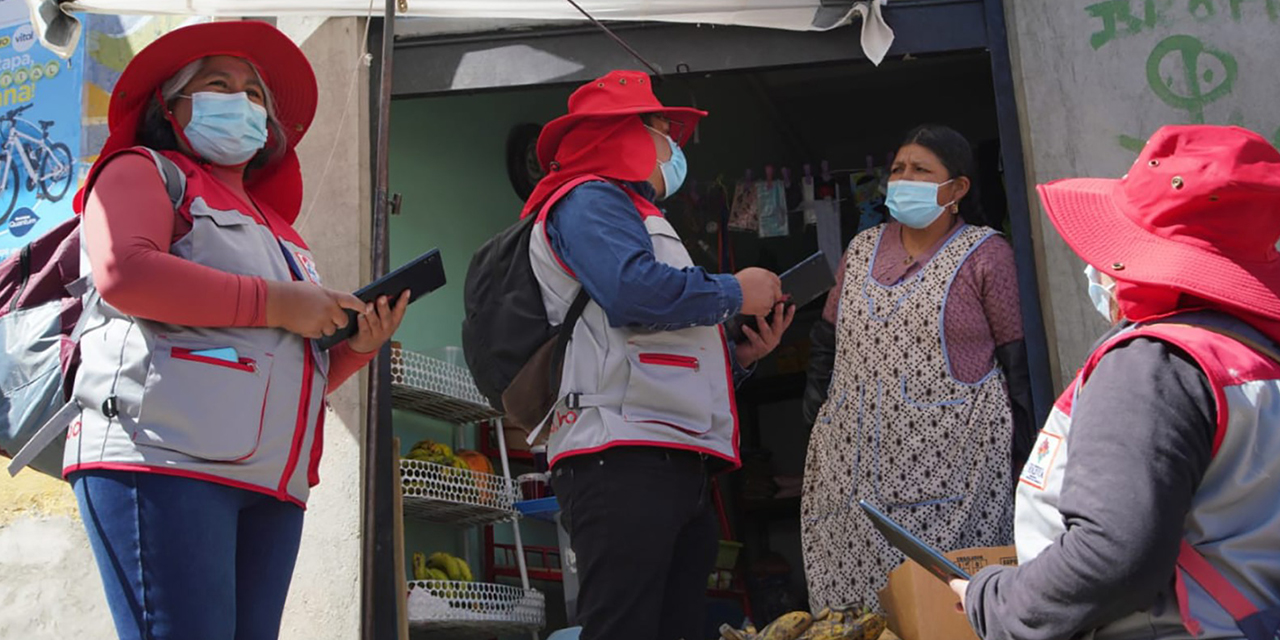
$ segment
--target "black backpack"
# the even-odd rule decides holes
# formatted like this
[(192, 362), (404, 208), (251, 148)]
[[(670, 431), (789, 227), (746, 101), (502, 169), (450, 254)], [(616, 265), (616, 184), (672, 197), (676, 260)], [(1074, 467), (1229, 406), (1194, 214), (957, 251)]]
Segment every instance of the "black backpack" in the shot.
[[(561, 366), (573, 328), (590, 298), (584, 289), (580, 290), (561, 325), (552, 326), (547, 317), (540, 288), (529, 259), (530, 240), (538, 215), (530, 215), (488, 240), (475, 254), (467, 270), (464, 291), (465, 318), (461, 327), (464, 355), (477, 387), (494, 408), (507, 413), (507, 423), (529, 430), (535, 428), (547, 414), (558, 397)], [(594, 178), (585, 178), (565, 184), (543, 207), (549, 208), (571, 189)]]

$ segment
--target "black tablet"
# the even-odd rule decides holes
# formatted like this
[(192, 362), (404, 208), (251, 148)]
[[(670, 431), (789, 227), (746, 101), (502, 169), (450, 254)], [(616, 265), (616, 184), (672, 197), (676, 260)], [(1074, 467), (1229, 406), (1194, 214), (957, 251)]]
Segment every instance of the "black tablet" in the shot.
[(780, 276), (782, 291), (790, 303), (803, 307), (825, 294), (837, 283), (823, 252), (819, 251), (792, 267)]
[[(782, 293), (786, 298), (786, 306), (802, 307), (825, 295), (835, 284), (835, 279), (823, 252), (819, 251), (789, 269), (780, 276)], [(727, 331), (732, 339), (739, 341), (744, 337), (740, 327), (749, 326), (758, 332), (757, 320), (754, 316), (739, 315), (729, 321)], [(766, 319), (772, 322), (772, 312)]]
[(971, 576), (940, 552), (922, 541), (865, 500), (859, 500), (859, 505), (871, 520), (874, 525), (891, 544), (945, 583), (955, 579), (969, 580)]
[[(393, 305), (401, 293), (407, 289), (411, 291), (410, 304), (424, 295), (442, 287), (447, 282), (439, 249), (432, 249), (370, 284), (354, 292), (355, 296), (365, 302), (375, 302), (379, 296), (387, 296)], [(348, 324), (331, 336), (323, 337), (316, 341), (320, 349), (327, 349), (355, 335), (358, 330), (357, 315), (355, 311), (348, 310)]]

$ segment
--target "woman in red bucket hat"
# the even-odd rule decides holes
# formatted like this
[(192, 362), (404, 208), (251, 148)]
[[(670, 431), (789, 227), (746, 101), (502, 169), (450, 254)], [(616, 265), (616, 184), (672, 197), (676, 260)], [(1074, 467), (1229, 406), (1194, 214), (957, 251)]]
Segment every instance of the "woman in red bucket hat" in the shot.
[(1128, 174), (1120, 179), (1071, 179), (1045, 184), (1038, 189), (1047, 214), (1069, 245), (1086, 262), (1091, 300), (1115, 328), (1100, 341), (1047, 420), (1020, 478), (1015, 535), (1020, 566), (983, 569), (970, 582), (952, 582), (972, 624), (984, 640), (1072, 638), (1274, 638), (1280, 625), (1280, 355), (1276, 349), (1280, 326), (1280, 152), (1255, 133), (1235, 127), (1179, 126), (1162, 128), (1149, 141)]
[[(263, 639), (276, 637), (299, 545), (305, 500), (318, 477), (326, 394), (364, 366), (401, 321), (407, 301), (367, 305), (353, 296), (322, 287), (312, 254), (292, 226), (303, 197), (296, 147), (316, 112), (317, 90), (314, 74), (302, 52), (283, 34), (262, 21), (205, 23), (177, 29), (142, 50), (123, 72), (114, 90), (109, 113), (110, 135), (77, 200), (89, 279), (74, 396), (82, 411), (68, 429), (63, 472), (74, 487), (120, 639)], [(359, 333), (327, 353), (312, 341), (347, 325), (346, 310), (359, 311)]]
[[(702, 638), (707, 578), (712, 572), (720, 536), (711, 498), (712, 476), (740, 465), (734, 387), (753, 363), (777, 346), (795, 311), (782, 309), (779, 277), (753, 267), (735, 275), (710, 273), (696, 266), (658, 205), (684, 183), (686, 166), (682, 147), (704, 113), (690, 108), (668, 107), (658, 102), (648, 75), (617, 70), (579, 87), (568, 100), (569, 113), (545, 126), (537, 147), (546, 175), (525, 205), (523, 216), (536, 216), (529, 244), (530, 261), (549, 318), (559, 323), (582, 292), (589, 296), (565, 353), (560, 398), (545, 425), (552, 480), (581, 581), (576, 613), (584, 640), (676, 640)], [(759, 332), (749, 331), (747, 341), (729, 345), (720, 325), (740, 312), (763, 317), (772, 311), (772, 322), (759, 317)]]

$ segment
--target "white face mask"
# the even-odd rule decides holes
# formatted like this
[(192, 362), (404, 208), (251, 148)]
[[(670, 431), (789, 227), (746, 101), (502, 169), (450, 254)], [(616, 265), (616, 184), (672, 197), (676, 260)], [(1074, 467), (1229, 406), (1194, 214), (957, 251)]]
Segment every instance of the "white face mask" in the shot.
[(1101, 280), (1101, 273), (1091, 265), (1086, 265), (1084, 273), (1088, 281), (1088, 294), (1095, 308), (1109, 323), (1113, 321), (1112, 303), (1116, 286), (1114, 281), (1104, 285)]
[(237, 166), (247, 162), (264, 147), (268, 138), (266, 109), (252, 102), (244, 92), (229, 94), (214, 92), (199, 92), (187, 97), (192, 100), (192, 118), (183, 130), (194, 152), (213, 164), (224, 166)]
[(921, 181), (895, 180), (888, 183), (886, 202), (892, 216), (902, 224), (915, 229), (923, 229), (928, 227), (941, 216), (946, 209), (956, 202), (954, 200), (944, 205), (938, 205), (939, 189), (954, 180), (949, 180), (940, 184)]

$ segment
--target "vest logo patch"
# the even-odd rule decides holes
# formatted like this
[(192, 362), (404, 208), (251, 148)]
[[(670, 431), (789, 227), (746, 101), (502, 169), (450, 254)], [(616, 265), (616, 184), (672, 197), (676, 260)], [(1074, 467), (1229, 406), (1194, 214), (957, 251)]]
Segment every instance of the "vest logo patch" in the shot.
[(578, 419), (578, 412), (574, 410), (568, 411), (561, 413), (558, 409), (553, 415), (550, 421), (550, 428), (549, 435), (553, 435), (559, 431), (562, 427), (573, 425)]
[(321, 283), (317, 268), (311, 257), (303, 252), (300, 251), (295, 253), (299, 266), (311, 283), (319, 285)]
[(1020, 477), (1020, 482), (1037, 489), (1043, 490), (1047, 487), (1048, 477), (1057, 458), (1059, 449), (1063, 442), (1063, 436), (1041, 431)]

